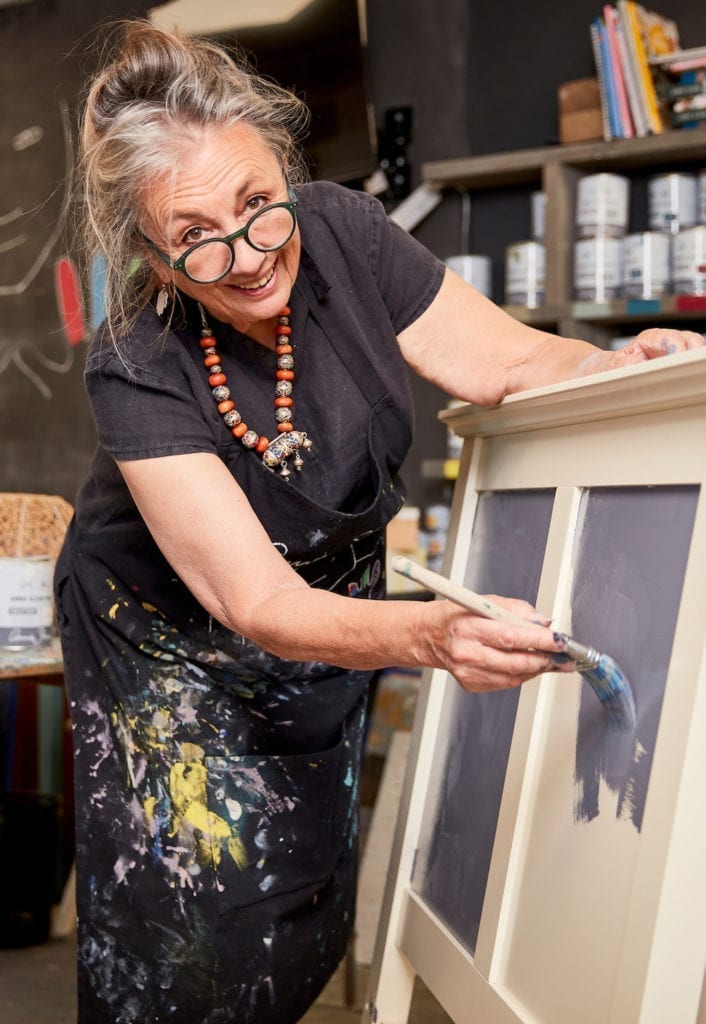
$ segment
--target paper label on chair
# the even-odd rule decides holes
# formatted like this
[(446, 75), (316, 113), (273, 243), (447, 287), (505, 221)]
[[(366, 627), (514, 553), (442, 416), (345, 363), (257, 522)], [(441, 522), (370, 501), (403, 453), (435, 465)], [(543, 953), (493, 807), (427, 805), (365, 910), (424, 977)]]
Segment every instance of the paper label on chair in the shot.
[(52, 581), (53, 582), (54, 560), (48, 557), (30, 557), (26, 558), (0, 558), (0, 646), (17, 648), (34, 646), (48, 640), (52, 630), (54, 614)]

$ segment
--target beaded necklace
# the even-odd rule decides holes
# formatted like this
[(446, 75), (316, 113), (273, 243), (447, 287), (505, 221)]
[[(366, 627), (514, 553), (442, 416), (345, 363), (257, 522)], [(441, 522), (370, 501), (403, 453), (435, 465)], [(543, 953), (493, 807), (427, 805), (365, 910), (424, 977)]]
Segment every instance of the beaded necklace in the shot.
[(294, 360), (290, 321), (291, 307), (285, 306), (277, 317), (276, 340), (277, 365), (274, 402), (278, 436), (272, 440), (247, 427), (231, 398), (231, 392), (217, 352), (216, 340), (207, 321), (203, 307), (199, 305), (202, 326), (200, 344), (204, 357), (203, 361), (208, 373), (208, 380), (218, 411), (234, 437), (240, 440), (246, 448), (253, 449), (261, 455), (263, 464), (272, 471), (279, 465), (281, 475), (286, 479), (291, 475), (286, 460), (292, 454), (295, 467), (299, 472), (304, 464), (299, 450), (312, 448), (312, 442), (305, 432), (295, 430), (293, 424), (293, 400)]

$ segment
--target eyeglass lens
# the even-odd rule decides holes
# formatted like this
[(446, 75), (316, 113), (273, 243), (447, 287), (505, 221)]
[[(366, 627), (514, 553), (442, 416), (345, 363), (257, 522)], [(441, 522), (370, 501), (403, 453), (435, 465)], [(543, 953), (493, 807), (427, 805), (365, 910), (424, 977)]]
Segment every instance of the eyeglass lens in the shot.
[[(273, 251), (283, 246), (291, 236), (294, 228), (294, 216), (286, 207), (276, 207), (264, 210), (249, 223), (246, 237), (247, 242), (253, 247), (262, 251)], [(232, 263), (232, 244), (218, 240), (213, 240), (200, 245), (186, 256), (184, 266), (186, 272), (193, 280), (205, 283), (216, 280), (228, 272)]]

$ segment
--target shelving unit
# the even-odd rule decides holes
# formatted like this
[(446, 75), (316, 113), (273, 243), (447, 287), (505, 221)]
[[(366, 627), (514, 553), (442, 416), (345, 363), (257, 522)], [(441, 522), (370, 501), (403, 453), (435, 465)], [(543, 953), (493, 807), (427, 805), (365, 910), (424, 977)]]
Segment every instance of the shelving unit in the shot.
[(706, 128), (671, 131), (641, 139), (586, 143), (531, 149), (426, 163), (422, 167), (422, 180), (443, 187), (454, 187), (475, 192), (500, 189), (541, 188), (546, 194), (546, 306), (534, 309), (518, 306), (505, 307), (512, 316), (534, 326), (557, 330), (561, 334), (586, 338), (597, 344), (605, 344), (615, 333), (614, 326), (688, 320), (706, 320), (706, 296), (670, 296), (654, 300), (625, 299), (605, 304), (574, 302), (572, 297), (574, 225), (577, 184), (581, 177), (603, 171), (632, 175), (681, 169), (694, 171), (706, 167)]

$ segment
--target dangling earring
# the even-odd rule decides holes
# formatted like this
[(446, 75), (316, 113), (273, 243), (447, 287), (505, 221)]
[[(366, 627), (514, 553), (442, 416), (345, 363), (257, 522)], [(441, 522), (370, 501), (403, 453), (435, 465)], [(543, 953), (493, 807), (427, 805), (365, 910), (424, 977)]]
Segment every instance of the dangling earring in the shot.
[(155, 308), (158, 316), (162, 316), (168, 304), (170, 297), (169, 291), (166, 283), (163, 283), (157, 295), (155, 302)]

